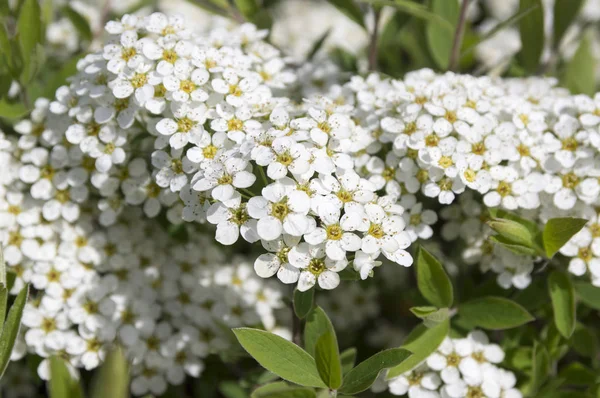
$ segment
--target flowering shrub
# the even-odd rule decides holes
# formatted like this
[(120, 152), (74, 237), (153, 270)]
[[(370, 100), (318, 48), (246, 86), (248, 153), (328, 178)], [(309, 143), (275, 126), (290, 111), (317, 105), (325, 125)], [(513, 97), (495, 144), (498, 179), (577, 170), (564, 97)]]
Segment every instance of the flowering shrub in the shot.
[[(3, 7), (0, 124), (0, 315), (11, 305), (0, 333), (0, 372), (12, 361), (0, 383), (8, 397), (100, 397), (293, 397), (380, 396), (493, 398), (595, 396), (599, 393), (597, 317), (600, 306), (600, 171), (600, 99), (595, 93), (594, 32), (573, 39), (587, 26), (585, 10), (598, 12), (594, 2), (556, 0), (552, 6), (537, 0), (472, 2), (465, 0), (339, 2), (311, 2), (312, 11), (296, 1), (206, 0), (198, 5), (227, 18), (170, 13), (167, 4), (126, 10), (108, 2), (103, 13), (84, 3), (68, 2), (55, 11), (46, 1), (28, 0)], [(314, 16), (325, 20), (331, 14), (343, 33), (330, 30), (305, 48), (294, 42)], [(344, 50), (343, 23), (370, 33)]]

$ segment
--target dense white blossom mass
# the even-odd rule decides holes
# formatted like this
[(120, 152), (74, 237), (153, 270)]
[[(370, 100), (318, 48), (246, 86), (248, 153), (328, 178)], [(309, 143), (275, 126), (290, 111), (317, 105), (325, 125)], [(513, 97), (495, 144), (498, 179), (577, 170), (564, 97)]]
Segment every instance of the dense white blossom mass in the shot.
[[(368, 279), (379, 267), (410, 266), (413, 260), (407, 249), (414, 241), (430, 239), (439, 214), (444, 239), (462, 241), (464, 261), (498, 274), (501, 287), (523, 289), (529, 285), (535, 257), (521, 257), (488, 241), (487, 208), (508, 209), (542, 222), (557, 216), (582, 216), (591, 220), (560, 252), (570, 258), (569, 271), (600, 286), (600, 228), (596, 208), (600, 191), (600, 96), (571, 95), (548, 78), (500, 79), (419, 70), (397, 81), (374, 74), (343, 80), (328, 61), (318, 59), (297, 69), (278, 49), (263, 40), (268, 33), (250, 24), (198, 34), (188, 30), (182, 18), (157, 13), (143, 18), (129, 15), (105, 25), (109, 38), (102, 49), (78, 61), (78, 73), (50, 99), (37, 99), (32, 116), (15, 127), (20, 137), (0, 135), (0, 236), (8, 268), (17, 275), (12, 294), (29, 282), (35, 291), (23, 318), (25, 329), (13, 358), (32, 352), (44, 358), (58, 353), (76, 368), (95, 369), (115, 341), (123, 345), (133, 368), (133, 394), (161, 394), (168, 386), (201, 374), (205, 356), (226, 350), (232, 342), (223, 329), (254, 324), (289, 337), (281, 313), (284, 284), (294, 284), (300, 290), (337, 288), (343, 271)], [(464, 340), (447, 340), (422, 367), (389, 382), (393, 394), (458, 397), (473, 389), (491, 397), (519, 397), (512, 374), (494, 366), (504, 356), (477, 331)], [(367, 300), (364, 309), (340, 320), (351, 328), (379, 310)], [(240, 258), (225, 257), (219, 245), (233, 245)], [(44, 379), (49, 375), (45, 360), (37, 370)], [(439, 390), (441, 395), (415, 395), (414, 391)]]

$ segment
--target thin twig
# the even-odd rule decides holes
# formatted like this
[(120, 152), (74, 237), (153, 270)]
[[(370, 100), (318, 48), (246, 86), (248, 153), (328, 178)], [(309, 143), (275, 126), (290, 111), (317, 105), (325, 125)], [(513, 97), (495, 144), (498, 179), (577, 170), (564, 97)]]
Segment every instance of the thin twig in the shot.
[(374, 24), (370, 39), (368, 60), (369, 64), (369, 71), (377, 71), (378, 42), (379, 28), (381, 9), (377, 7), (373, 9), (374, 20)]
[(301, 323), (300, 319), (296, 316), (293, 303), (292, 302), (291, 306), (292, 325), (292, 340), (296, 345), (301, 346), (302, 342), (301, 329)]
[(458, 23), (456, 27), (452, 48), (450, 56), (448, 69), (452, 71), (456, 70), (460, 56), (460, 51), (465, 28), (466, 23), (467, 11), (469, 4), (470, 0), (463, 0), (461, 6), (459, 19)]

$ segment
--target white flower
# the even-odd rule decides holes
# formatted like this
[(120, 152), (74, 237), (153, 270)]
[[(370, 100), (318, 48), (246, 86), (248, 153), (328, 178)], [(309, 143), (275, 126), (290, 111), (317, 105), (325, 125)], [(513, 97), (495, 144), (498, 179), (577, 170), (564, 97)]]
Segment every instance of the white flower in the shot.
[(152, 153), (152, 164), (158, 171), (155, 177), (156, 183), (159, 187), (168, 188), (174, 192), (181, 190), (188, 182), (188, 178), (186, 174), (194, 171), (195, 167), (185, 156), (181, 158), (181, 150), (172, 149), (170, 155), (164, 151), (156, 151)]
[(222, 163), (214, 161), (207, 168), (203, 177), (202, 177), (192, 185), (193, 189), (199, 191), (206, 191), (211, 190), (211, 196), (215, 199), (221, 201), (226, 201), (233, 197), (235, 192), (235, 188), (243, 189), (248, 188), (254, 184), (256, 177), (251, 171), (251, 165), (245, 159), (231, 157), (227, 159)]
[(340, 209), (330, 203), (325, 203), (318, 208), (318, 214), (320, 226), (304, 236), (305, 241), (312, 245), (316, 245), (325, 244), (325, 250), (327, 257), (333, 260), (341, 260), (346, 259), (346, 251), (358, 251), (361, 246), (361, 238), (353, 232), (359, 225), (361, 221), (361, 213), (347, 213), (340, 220)]
[(290, 178), (284, 178), (262, 189), (262, 196), (253, 197), (248, 202), (248, 212), (250, 216), (258, 220), (257, 229), (260, 238), (266, 240), (276, 240), (283, 232), (295, 236), (301, 236), (309, 231), (314, 225), (314, 221), (307, 215), (310, 208), (310, 199), (306, 193), (295, 189), (296, 185)]
[(271, 253), (260, 254), (254, 263), (254, 268), (258, 276), (264, 278), (268, 278), (276, 274), (279, 280), (284, 283), (288, 284), (297, 282), (300, 274), (300, 270), (289, 263), (288, 257), (289, 251), (299, 243), (300, 238), (292, 236), (284, 233), (281, 237), (275, 240), (268, 241), (262, 240), (263, 247)]
[(290, 264), (301, 270), (298, 282), (298, 290), (303, 291), (309, 290), (318, 282), (319, 287), (323, 289), (330, 290), (336, 288), (340, 282), (340, 276), (336, 273), (342, 270), (347, 266), (347, 260), (333, 260), (325, 256), (324, 245), (313, 246), (303, 242), (289, 250), (288, 257)]
[(257, 234), (257, 221), (249, 217), (246, 204), (241, 202), (241, 197), (239, 194), (231, 198), (222, 202), (215, 203), (211, 205), (207, 212), (207, 220), (211, 223), (217, 225), (215, 239), (219, 242), (225, 245), (230, 245), (234, 243), (238, 240), (240, 233), (245, 240), (251, 243), (256, 242), (259, 238)]
[(161, 134), (169, 137), (169, 144), (174, 149), (180, 149), (189, 143), (199, 143), (202, 137), (203, 129), (202, 125), (206, 120), (206, 105), (199, 103), (174, 103), (170, 106), (175, 118), (164, 118), (157, 123), (156, 130)]

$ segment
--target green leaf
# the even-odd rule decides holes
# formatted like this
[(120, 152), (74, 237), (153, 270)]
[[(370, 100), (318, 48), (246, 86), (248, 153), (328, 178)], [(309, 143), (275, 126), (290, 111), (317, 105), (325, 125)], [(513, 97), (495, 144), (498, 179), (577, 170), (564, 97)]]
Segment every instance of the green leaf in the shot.
[(330, 331), (335, 334), (334, 328), (330, 320), (326, 314), (321, 308), (317, 306), (310, 311), (306, 318), (304, 333), (304, 347), (307, 353), (314, 357), (315, 353), (315, 349), (318, 339), (326, 332)]
[(89, 24), (86, 18), (81, 15), (70, 6), (66, 6), (62, 8), (62, 13), (68, 18), (75, 28), (83, 40), (90, 41), (92, 40), (92, 32)]
[(316, 396), (314, 390), (297, 386), (291, 386), (284, 382), (278, 382), (265, 385), (258, 388), (251, 393), (251, 398), (315, 398)]
[(322, 381), (331, 389), (336, 390), (342, 385), (342, 371), (337, 340), (336, 336), (330, 331), (326, 331), (318, 340), (315, 349), (315, 360), (318, 372)]
[(554, 322), (558, 330), (565, 338), (569, 338), (572, 334), (575, 328), (576, 320), (576, 311), (574, 290), (570, 279), (565, 273), (558, 271), (553, 271), (548, 278), (548, 287), (553, 309), (554, 317)]
[(247, 328), (238, 328), (232, 330), (242, 346), (261, 366), (282, 378), (296, 384), (312, 387), (325, 387), (319, 376), (314, 359), (306, 352), (296, 345), (279, 336), (262, 330)]
[(116, 347), (110, 351), (106, 357), (102, 366), (95, 373), (90, 394), (90, 398), (102, 398), (106, 397), (117, 398), (129, 398), (129, 366), (122, 349), (120, 347)]
[(533, 6), (538, 6), (534, 10), (529, 13), (519, 21), (519, 29), (522, 46), (520, 51), (517, 56), (522, 67), (529, 73), (535, 73), (538, 69), (544, 46), (544, 15), (541, 0), (520, 0), (519, 13), (529, 9)]
[(55, 356), (50, 358), (50, 379), (48, 383), (48, 392), (50, 398), (83, 398), (83, 392), (78, 380), (72, 377), (63, 359)]
[[(432, 56), (439, 68), (443, 70), (447, 69), (451, 51), (453, 46), (454, 35), (449, 34), (446, 28), (438, 23), (431, 20), (427, 25), (426, 32), (427, 42)], [(460, 9), (458, 1), (438, 0), (431, 0), (432, 11), (449, 22), (455, 30), (459, 19)]]
[(461, 58), (465, 57), (468, 55), (480, 44), (494, 36), (501, 31), (515, 24), (535, 10), (539, 8), (540, 4), (533, 4), (532, 6), (526, 9), (517, 11), (516, 13), (506, 20), (499, 23), (492, 29), (487, 32), (481, 36), (473, 43), (464, 50), (463, 50), (461, 54)]
[(11, 119), (19, 119), (26, 115), (29, 112), (21, 102), (11, 103), (7, 102), (5, 99), (0, 101), (0, 118)]
[(417, 282), (419, 290), (423, 297), (433, 305), (439, 308), (446, 307), (451, 307), (453, 302), (453, 290), (451, 282), (443, 267), (435, 257), (428, 252), (421, 246), (418, 251), (417, 264)]
[(359, 364), (349, 372), (344, 378), (343, 384), (339, 392), (346, 394), (356, 394), (369, 388), (376, 379), (381, 370), (397, 366), (408, 359), (413, 353), (403, 348), (394, 348), (382, 351), (372, 356)]
[(226, 398), (247, 398), (248, 395), (243, 387), (241, 387), (239, 382), (235, 381), (221, 381), (218, 388), (220, 393)]
[(416, 316), (424, 320), (424, 325), (428, 327), (432, 327), (444, 321), (449, 318), (449, 309), (445, 308), (437, 309), (439, 308), (428, 306), (423, 307), (413, 307), (409, 310)]
[[(38, 0), (24, 0), (20, 9), (17, 24), (18, 36), (18, 40), (24, 65), (22, 70), (27, 71), (33, 69), (31, 64), (36, 55), (37, 51), (37, 46), (43, 42), (44, 35), (41, 17), (41, 9)], [(27, 75), (30, 73), (24, 73)]]
[(401, 348), (405, 348), (413, 354), (410, 358), (399, 365), (389, 370), (387, 377), (389, 379), (395, 377), (412, 369), (418, 365), (437, 349), (449, 332), (449, 321), (447, 320), (434, 327), (428, 328), (422, 324), (416, 327), (407, 337)]
[(578, 298), (587, 306), (600, 311), (600, 287), (597, 287), (588, 282), (577, 281), (573, 284)]
[(597, 354), (598, 350), (598, 341), (597, 336), (592, 328), (588, 328), (588, 327), (581, 323), (577, 323), (574, 332), (571, 337), (569, 343), (575, 352), (582, 356), (586, 357), (595, 358)]
[(341, 366), (342, 368), (342, 372), (344, 375), (354, 367), (357, 355), (357, 351), (356, 348), (351, 348), (344, 350), (340, 355)]
[(6, 271), (6, 264), (4, 259), (3, 248), (1, 244), (0, 245), (0, 286), (7, 286)]
[(554, 0), (553, 25), (553, 44), (554, 48), (558, 48), (563, 37), (569, 26), (572, 24), (580, 10), (584, 0)]
[(587, 222), (585, 219), (569, 217), (563, 218), (554, 218), (549, 220), (546, 224), (543, 231), (543, 242), (545, 251), (548, 258), (552, 258), (564, 244), (568, 242), (573, 235), (580, 231)]
[(342, 281), (356, 281), (361, 280), (360, 275), (358, 272), (353, 269), (353, 267), (348, 266), (338, 273), (339, 276)]
[(499, 235), (493, 235), (495, 236), (490, 236), (489, 240), (494, 243), (498, 244), (511, 251), (517, 254), (522, 255), (536, 255), (536, 250), (526, 246), (516, 244), (513, 242)]
[(326, 0), (344, 14), (350, 19), (356, 23), (360, 26), (366, 29), (366, 26), (364, 20), (364, 13), (356, 3), (352, 0)]
[(493, 218), (486, 223), (496, 232), (507, 241), (520, 246), (524, 246), (530, 248), (534, 247), (535, 234), (532, 233), (529, 228), (519, 222), (507, 219), (497, 218)]
[(4, 286), (0, 286), (0, 335), (1, 335), (4, 325), (6, 314), (8, 295), (8, 291), (6, 287)]
[(564, 73), (561, 78), (561, 84), (570, 90), (574, 94), (583, 94), (592, 95), (596, 92), (595, 75), (597, 60), (593, 53), (591, 39), (589, 34), (585, 34), (583, 38), (580, 42), (577, 50), (573, 56), (566, 65)]
[(531, 321), (534, 319), (528, 311), (520, 305), (515, 302), (505, 298), (499, 297), (488, 296), (481, 298), (475, 299), (462, 304), (458, 307), (458, 312), (462, 319), (470, 324), (489, 330), (498, 330), (507, 329), (519, 326)]
[(531, 388), (532, 396), (536, 396), (535, 394), (543, 384), (547, 378), (549, 373), (550, 367), (550, 358), (548, 353), (544, 345), (536, 342), (534, 346), (532, 358), (532, 383)]
[(559, 371), (559, 377), (565, 378), (566, 384), (573, 385), (592, 385), (595, 383), (597, 376), (594, 371), (579, 362), (572, 362)]
[(379, 6), (388, 6), (396, 9), (401, 12), (408, 14), (416, 18), (431, 22), (435, 22), (439, 24), (446, 30), (447, 34), (452, 35), (454, 34), (454, 26), (446, 19), (430, 11), (427, 6), (418, 3), (411, 0), (359, 0), (363, 2)]
[(293, 300), (294, 310), (295, 313), (298, 318), (303, 319), (309, 313), (312, 308), (314, 299), (314, 293), (315, 289), (311, 287), (308, 291), (302, 292), (297, 289), (294, 290)]
[(1, 378), (8, 365), (15, 341), (20, 329), (20, 325), (24, 307), (27, 301), (29, 289), (29, 285), (26, 285), (19, 293), (8, 313), (2, 332), (0, 335), (0, 378)]

